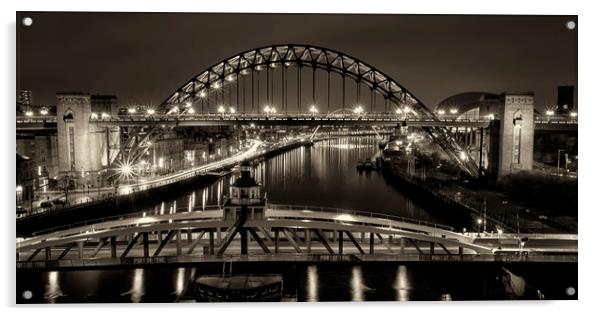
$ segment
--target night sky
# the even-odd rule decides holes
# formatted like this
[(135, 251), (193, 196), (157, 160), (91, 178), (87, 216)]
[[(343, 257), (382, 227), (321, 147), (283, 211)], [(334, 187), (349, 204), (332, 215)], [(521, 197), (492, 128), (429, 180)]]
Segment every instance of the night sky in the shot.
[[(565, 23), (578, 18), (567, 16), (440, 16), (367, 15), (179, 14), (82, 13), (17, 13), (17, 89), (32, 89), (35, 104), (54, 104), (56, 91), (79, 91), (94, 94), (115, 94), (121, 103), (160, 103), (190, 78), (223, 59), (235, 54), (258, 47), (276, 44), (309, 44), (340, 51), (371, 64), (397, 81), (431, 108), (449, 95), (469, 91), (482, 91), (498, 93), (504, 91), (533, 91), (536, 95), (536, 107), (542, 109), (555, 103), (557, 85), (577, 85), (577, 30), (567, 30)], [(33, 26), (25, 27), (20, 23), (22, 16), (32, 16)]]

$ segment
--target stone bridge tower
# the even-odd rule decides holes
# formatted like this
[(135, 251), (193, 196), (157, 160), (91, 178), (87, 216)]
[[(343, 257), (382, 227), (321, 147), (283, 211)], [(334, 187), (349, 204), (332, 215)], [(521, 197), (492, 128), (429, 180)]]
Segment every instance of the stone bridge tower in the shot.
[(83, 178), (91, 175), (96, 175), (101, 168), (101, 163), (102, 155), (101, 148), (102, 134), (96, 133), (95, 128), (89, 121), (92, 112), (91, 107), (91, 99), (90, 95), (81, 93), (59, 93), (57, 96), (57, 133), (58, 143), (59, 173), (64, 176), (68, 175), (73, 178)]
[(505, 93), (501, 95), (502, 106), (499, 112), (500, 117), (499, 128), (499, 146), (498, 151), (499, 155), (497, 167), (498, 178), (503, 176), (509, 174), (524, 170), (531, 170), (533, 162), (534, 122), (534, 97), (533, 93)]

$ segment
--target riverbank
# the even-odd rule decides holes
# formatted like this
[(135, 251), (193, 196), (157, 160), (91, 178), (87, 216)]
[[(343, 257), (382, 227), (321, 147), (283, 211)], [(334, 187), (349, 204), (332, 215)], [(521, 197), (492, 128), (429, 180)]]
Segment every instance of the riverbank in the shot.
[(266, 159), (301, 146), (307, 146), (314, 143), (309, 140), (303, 139), (294, 142), (277, 145), (273, 148), (264, 149), (243, 159), (230, 162), (215, 169), (211, 172), (193, 173), (177, 181), (169, 181), (162, 185), (139, 190), (133, 189), (127, 194), (119, 195), (114, 195), (102, 200), (70, 206), (24, 217), (17, 219), (16, 224), (17, 237), (29, 237), (37, 231), (41, 231), (53, 227), (68, 225), (101, 218), (123, 215), (153, 206), (161, 200), (175, 198), (192, 187), (202, 187), (210, 185), (223, 176), (229, 173), (232, 167), (243, 161), (252, 161), (258, 159)]
[(523, 206), (513, 201), (502, 193), (478, 188), (478, 184), (472, 183), (462, 183), (458, 180), (452, 180), (450, 176), (434, 171), (424, 171), (424, 177), (413, 176), (408, 174), (405, 164), (398, 158), (393, 158), (390, 163), (383, 168), (383, 173), (391, 180), (393, 184), (411, 192), (427, 205), (444, 210), (449, 217), (460, 216), (468, 223), (473, 223), (470, 227), (463, 226), (455, 228), (482, 231), (494, 231), (501, 230), (506, 232), (569, 233), (577, 233), (576, 222), (573, 224), (566, 220), (561, 220), (543, 215), (541, 211)]

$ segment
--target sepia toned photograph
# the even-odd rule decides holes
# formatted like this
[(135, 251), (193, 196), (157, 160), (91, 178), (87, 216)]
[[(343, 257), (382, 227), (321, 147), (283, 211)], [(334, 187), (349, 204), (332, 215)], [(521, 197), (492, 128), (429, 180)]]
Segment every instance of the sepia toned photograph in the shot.
[(16, 304), (89, 303), (154, 303), (557, 300), (578, 300), (578, 88), (577, 71), (578, 17), (574, 15), (472, 15), (48, 12), (16, 12), (16, 237)]

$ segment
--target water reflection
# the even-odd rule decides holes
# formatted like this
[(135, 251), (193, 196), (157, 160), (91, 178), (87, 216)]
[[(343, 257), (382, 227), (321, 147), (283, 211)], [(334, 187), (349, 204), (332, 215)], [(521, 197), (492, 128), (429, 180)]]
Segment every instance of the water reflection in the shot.
[(394, 287), (397, 291), (397, 301), (408, 301), (409, 297), (410, 283), (409, 283), (407, 267), (402, 265), (397, 268), (396, 282)]
[[(264, 188), (271, 203), (284, 204), (313, 205), (361, 210), (414, 218), (424, 220), (435, 220), (427, 212), (416, 206), (410, 198), (388, 184), (380, 172), (358, 172), (356, 168), (357, 163), (371, 157), (378, 152), (378, 139), (374, 137), (344, 137), (316, 143), (309, 147), (300, 147), (277, 155), (253, 166), (252, 173), (255, 178)], [(210, 206), (222, 204), (224, 194), (228, 192), (230, 185), (236, 180), (237, 174), (230, 174), (219, 179), (212, 185), (187, 192), (178, 199), (163, 201), (171, 205), (169, 212), (183, 212), (199, 209), (203, 210)], [(157, 203), (154, 214), (164, 214), (165, 203)], [(181, 209), (177, 209), (177, 205), (181, 205)], [(199, 199), (195, 199), (198, 193)]]
[(132, 280), (132, 285), (130, 290), (126, 292), (121, 294), (123, 296), (130, 295), (132, 303), (137, 303), (141, 302), (142, 297), (144, 294), (144, 270), (139, 268), (134, 270), (134, 276)]
[(314, 265), (308, 267), (307, 272), (307, 301), (310, 302), (315, 302), (319, 301), (318, 284), (319, 283), (317, 271), (317, 267)]
[(47, 303), (56, 303), (56, 299), (64, 295), (63, 294), (60, 287), (58, 277), (59, 279), (59, 273), (56, 271), (50, 271), (47, 275), (47, 284), (45, 285), (45, 289), (44, 298)]
[(365, 286), (363, 282), (363, 279), (361, 267), (355, 265), (352, 269), (352, 273), (350, 283), (351, 291), (351, 295), (352, 301), (364, 301), (364, 292)]
[(175, 294), (178, 295), (182, 294), (183, 290), (184, 292), (185, 280), (185, 275), (186, 269), (181, 267), (177, 269), (176, 281), (175, 286)]

